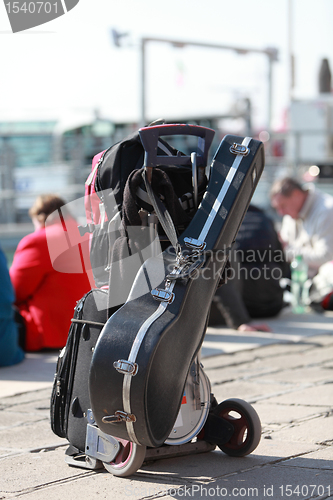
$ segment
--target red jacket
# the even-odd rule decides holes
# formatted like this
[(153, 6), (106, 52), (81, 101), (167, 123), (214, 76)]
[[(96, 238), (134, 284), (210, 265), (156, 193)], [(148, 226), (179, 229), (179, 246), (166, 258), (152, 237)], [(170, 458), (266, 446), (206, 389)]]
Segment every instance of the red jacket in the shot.
[(26, 351), (32, 351), (39, 350), (43, 348), (61, 348), (65, 345), (69, 328), (76, 303), (91, 288), (88, 276), (84, 269), (90, 270), (88, 244), (87, 239), (79, 236), (76, 220), (67, 217), (64, 226), (59, 222), (38, 230), (28, 235), (21, 240), (16, 250), (10, 272), (11, 279), (15, 290), (16, 298), (16, 304), (25, 320), (26, 328)]

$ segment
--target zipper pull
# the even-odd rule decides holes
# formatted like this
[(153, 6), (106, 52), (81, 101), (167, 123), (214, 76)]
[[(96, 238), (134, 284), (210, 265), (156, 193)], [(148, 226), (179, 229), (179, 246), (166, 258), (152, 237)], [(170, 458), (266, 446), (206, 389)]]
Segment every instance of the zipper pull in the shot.
[(80, 312), (82, 310), (83, 306), (83, 300), (81, 300), (77, 305), (75, 308), (77, 312)]

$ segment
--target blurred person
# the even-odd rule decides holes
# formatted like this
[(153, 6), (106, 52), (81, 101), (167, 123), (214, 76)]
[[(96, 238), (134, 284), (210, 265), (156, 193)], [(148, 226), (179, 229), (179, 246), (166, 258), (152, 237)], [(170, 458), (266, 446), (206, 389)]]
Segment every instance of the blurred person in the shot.
[(24, 358), (24, 353), (19, 344), (19, 335), (18, 326), (14, 319), (14, 312), (13, 305), (15, 298), (14, 291), (8, 270), (6, 257), (1, 248), (0, 249), (0, 273), (1, 277), (0, 298), (0, 367), (13, 365), (21, 362)]
[(309, 277), (313, 278), (324, 264), (333, 260), (333, 197), (316, 189), (312, 185), (308, 188), (303, 186), (296, 180), (290, 177), (286, 177), (273, 183), (270, 194), (272, 207), (283, 217), (280, 234), (286, 257), (289, 263), (298, 255), (302, 255), (304, 262), (308, 265)]
[(229, 255), (231, 267), (226, 284), (221, 286), (217, 291), (212, 302), (209, 324), (214, 325), (225, 323), (228, 327), (242, 331), (271, 331), (267, 324), (252, 322), (260, 318), (268, 318), (276, 316), (284, 306), (283, 297), (283, 290), (280, 285), (280, 279), (286, 274), (286, 267), (282, 247), (272, 221), (260, 208), (250, 204), (237, 236), (235, 244)]
[(82, 265), (82, 251), (89, 248), (82, 245), (71, 245), (71, 235), (77, 235), (77, 223), (66, 209), (64, 200), (54, 194), (48, 194), (37, 197), (29, 212), (36, 230), (20, 241), (15, 252), (10, 273), (16, 296), (16, 304), (23, 319), (26, 331), (25, 338), (25, 351), (36, 351), (45, 348), (58, 349), (65, 345), (69, 328), (76, 303), (91, 288), (88, 277)]

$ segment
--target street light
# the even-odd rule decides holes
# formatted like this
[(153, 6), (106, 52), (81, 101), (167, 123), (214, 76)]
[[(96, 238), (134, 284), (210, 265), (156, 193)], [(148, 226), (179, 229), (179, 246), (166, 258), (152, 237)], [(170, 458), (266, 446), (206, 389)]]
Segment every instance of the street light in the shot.
[[(230, 50), (239, 54), (244, 55), (250, 53), (257, 53), (262, 54), (268, 57), (269, 66), (268, 77), (268, 112), (267, 125), (270, 130), (272, 123), (272, 64), (278, 60), (278, 49), (270, 47), (264, 49), (260, 49), (244, 47), (230, 46), (221, 44), (207, 43), (191, 41), (178, 40), (150, 37), (143, 37), (140, 44), (141, 54), (141, 101), (140, 123), (142, 126), (146, 125), (146, 81), (145, 77), (146, 69), (146, 45), (151, 42), (155, 42), (166, 43), (179, 48), (183, 48), (187, 46), (200, 47), (211, 49)], [(117, 41), (116, 45), (120, 47), (119, 38), (127, 34), (118, 34), (116, 30), (112, 30), (113, 36)]]
[(119, 32), (115, 29), (111, 29), (111, 33), (112, 39), (113, 42), (116, 47), (121, 47), (121, 42), (120, 44), (121, 39), (128, 36), (128, 33), (121, 33)]

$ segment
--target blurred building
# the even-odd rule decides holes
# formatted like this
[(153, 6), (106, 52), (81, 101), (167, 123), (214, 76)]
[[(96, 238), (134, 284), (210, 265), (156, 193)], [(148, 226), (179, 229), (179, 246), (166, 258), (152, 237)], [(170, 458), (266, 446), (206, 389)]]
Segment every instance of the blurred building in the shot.
[[(32, 229), (28, 211), (34, 199), (41, 193), (52, 192), (59, 194), (68, 202), (84, 197), (84, 183), (91, 170), (91, 162), (94, 155), (121, 140), (138, 128), (138, 123), (116, 123), (92, 111), (84, 116), (76, 114), (62, 119), (0, 121), (0, 243), (10, 240), (9, 247), (15, 246), (21, 237)], [(167, 120), (171, 123), (190, 123), (210, 127), (216, 131), (209, 158), (209, 164), (222, 138), (229, 133), (242, 136), (247, 135), (258, 138), (264, 142), (266, 155), (266, 166), (254, 196), (253, 202), (269, 211), (269, 194), (270, 185), (276, 177), (288, 174), (295, 175), (301, 179), (313, 181), (329, 192), (333, 192), (333, 96), (329, 93), (319, 95), (317, 99), (302, 101), (292, 101), (288, 110), (285, 129), (278, 132), (264, 130), (256, 131), (252, 130), (251, 113), (251, 102), (247, 99), (243, 99), (233, 105), (227, 115), (194, 116)], [(192, 137), (168, 137), (173, 146), (187, 154), (193, 151)]]
[(117, 129), (122, 127), (117, 127), (108, 120), (95, 120), (93, 122), (67, 129), (61, 120), (9, 121), (0, 122), (0, 224), (28, 222), (29, 220), (27, 212), (34, 198), (40, 193), (53, 191), (63, 195), (67, 201), (72, 199), (78, 194), (83, 195), (84, 183), (92, 156), (101, 150), (109, 147), (113, 140)]
[(292, 132), (289, 141), (289, 155), (293, 160), (296, 170), (303, 169), (314, 165), (318, 166), (318, 179), (333, 178), (333, 95), (322, 95), (316, 99), (293, 101), (290, 107), (290, 132)]
[[(98, 112), (93, 111), (85, 113), (76, 113), (57, 119), (9, 121), (0, 121), (0, 224), (29, 222), (28, 210), (37, 195), (44, 192), (57, 192), (69, 201), (84, 194), (84, 183), (90, 169), (93, 156), (137, 130), (138, 123), (116, 123), (109, 119), (100, 116)], [(235, 130), (241, 133), (251, 134), (251, 113), (249, 100), (244, 100), (241, 106), (236, 107), (226, 116), (185, 117), (180, 121), (210, 127), (217, 131), (211, 151), (215, 151), (223, 135), (227, 134), (228, 126), (223, 126), (228, 120), (233, 122)], [(192, 151), (191, 137), (173, 137), (175, 147), (187, 153)], [(175, 120), (167, 120), (171, 123), (180, 122), (179, 118)]]

